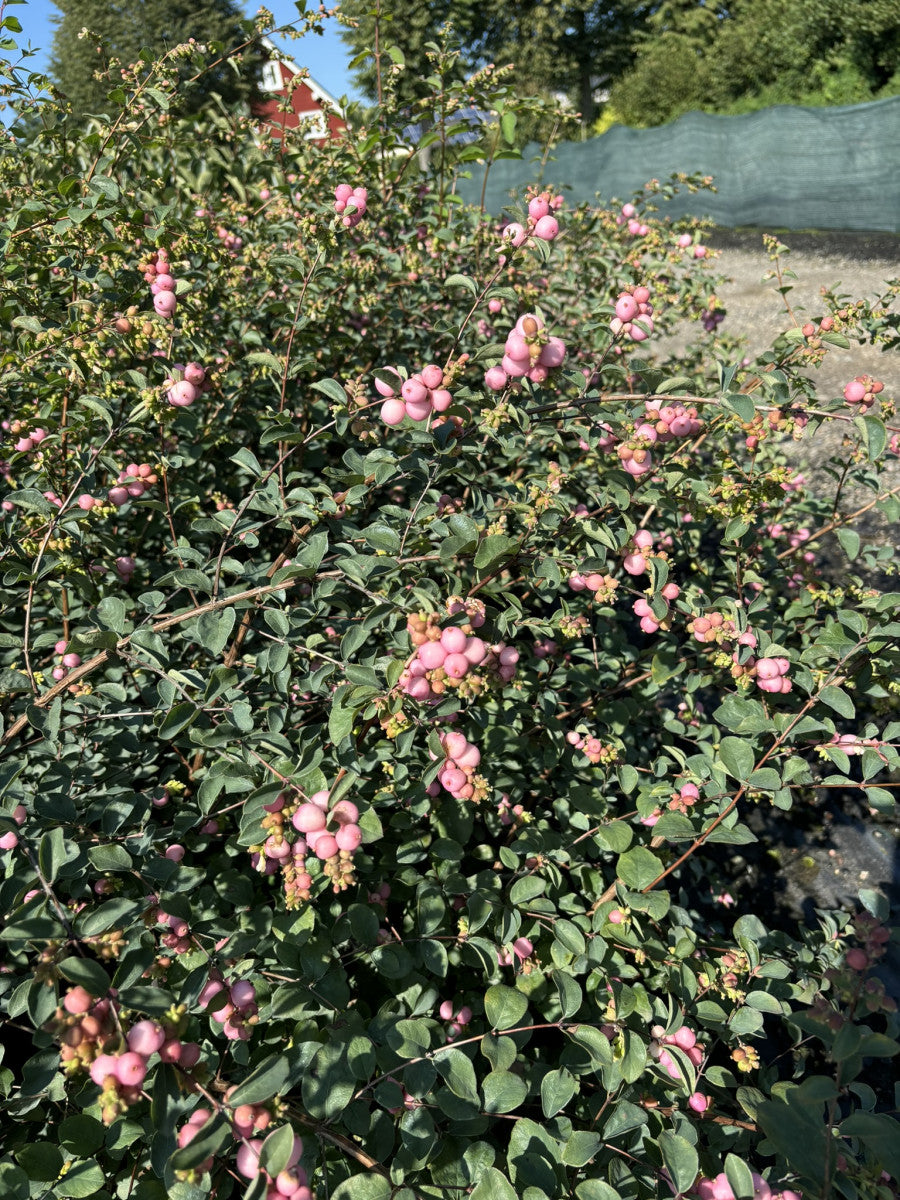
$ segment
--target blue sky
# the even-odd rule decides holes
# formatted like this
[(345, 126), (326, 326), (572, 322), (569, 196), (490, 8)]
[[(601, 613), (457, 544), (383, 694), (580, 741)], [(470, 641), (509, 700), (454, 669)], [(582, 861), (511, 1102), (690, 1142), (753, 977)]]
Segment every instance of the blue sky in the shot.
[[(298, 41), (280, 41), (289, 57), (302, 67), (307, 67), (315, 80), (336, 98), (346, 94), (359, 100), (359, 93), (352, 87), (347, 66), (350, 57), (348, 49), (340, 36), (340, 28), (334, 20), (325, 24), (326, 33), (322, 36), (311, 34)], [(27, 63), (34, 70), (45, 71), (55, 28), (53, 20), (58, 11), (51, 0), (27, 0), (26, 4), (17, 4), (6, 9), (7, 15), (16, 16), (22, 27), (22, 34), (14, 36), (20, 47), (25, 48), (29, 43), (33, 49), (41, 51)], [(297, 10), (292, 0), (262, 0), (280, 25), (296, 20)], [(254, 16), (260, 4), (244, 0), (242, 6), (248, 16)]]

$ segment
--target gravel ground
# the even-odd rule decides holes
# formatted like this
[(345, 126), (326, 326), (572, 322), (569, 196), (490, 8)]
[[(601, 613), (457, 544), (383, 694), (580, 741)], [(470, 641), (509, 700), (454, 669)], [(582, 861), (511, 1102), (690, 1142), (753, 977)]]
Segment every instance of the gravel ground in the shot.
[[(798, 919), (815, 922), (815, 908), (856, 907), (860, 888), (876, 888), (891, 900), (893, 920), (900, 923), (900, 815), (870, 819), (856, 797), (832, 797), (826, 812), (810, 813), (806, 828), (770, 819), (760, 831), (766, 849), (751, 869), (763, 919), (769, 906), (786, 908)], [(790, 250), (781, 267), (797, 276), (784, 281), (793, 287), (787, 298), (800, 322), (824, 316), (821, 291), (832, 288), (852, 299), (879, 297), (884, 281), (900, 277), (900, 236), (773, 231)], [(708, 236), (708, 245), (719, 252), (718, 267), (731, 280), (717, 292), (728, 313), (722, 329), (746, 336), (748, 353), (755, 354), (770, 346), (774, 336), (793, 325), (774, 281), (764, 278), (773, 268), (763, 245), (763, 230), (738, 231), (719, 229)], [(857, 374), (867, 373), (885, 382), (885, 396), (900, 401), (900, 355), (898, 351), (854, 344), (847, 350), (830, 347), (821, 366), (809, 372), (822, 398), (839, 398), (846, 383)], [(784, 442), (813, 487), (833, 485), (817, 464), (842, 448), (841, 424), (833, 422), (820, 428), (811, 441)], [(900, 544), (900, 531), (876, 514), (867, 514), (858, 527), (863, 536)], [(891, 992), (900, 998), (900, 946), (894, 945), (879, 972)], [(845, 512), (872, 499), (869, 492), (847, 495)], [(900, 458), (892, 459), (886, 486), (900, 485)], [(677, 335), (658, 350), (677, 350), (681, 340)], [(898, 590), (897, 579), (882, 581), (887, 590)]]

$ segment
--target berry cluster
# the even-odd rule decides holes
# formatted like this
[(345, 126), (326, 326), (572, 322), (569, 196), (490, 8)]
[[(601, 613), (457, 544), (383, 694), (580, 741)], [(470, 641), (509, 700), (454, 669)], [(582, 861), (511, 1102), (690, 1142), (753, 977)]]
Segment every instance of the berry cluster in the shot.
[(174, 315), (177, 303), (175, 291), (176, 281), (172, 274), (167, 251), (161, 248), (144, 268), (144, 280), (150, 283), (155, 312), (161, 317), (170, 318)]
[[(452, 395), (443, 385), (445, 381), (445, 372), (435, 364), (430, 364), (401, 383), (399, 398), (396, 393), (396, 386), (376, 378), (375, 383), (376, 390), (385, 398), (380, 411), (381, 419), (389, 426), (399, 425), (407, 416), (415, 422), (425, 421), (435, 413), (444, 413), (454, 401)], [(400, 374), (393, 368), (385, 368), (401, 380)]]
[(652, 1040), (649, 1049), (649, 1053), (674, 1081), (682, 1079), (682, 1071), (676, 1060), (665, 1047), (676, 1046), (685, 1053), (692, 1064), (697, 1067), (701, 1064), (703, 1056), (703, 1047), (697, 1041), (695, 1032), (685, 1025), (670, 1034), (666, 1034), (662, 1026), (656, 1025), (651, 1030)]
[(56, 643), (54, 648), (56, 655), (60, 656), (60, 663), (52, 669), (52, 676), (54, 680), (59, 681), (65, 678), (70, 670), (80, 665), (82, 660), (78, 654), (67, 650), (68, 644), (64, 638)]
[(661, 596), (667, 603), (667, 613), (661, 617), (657, 617), (646, 597), (639, 597), (633, 604), (633, 611), (640, 619), (640, 628), (647, 634), (656, 633), (660, 628), (669, 629), (668, 602), (673, 601), (679, 597), (681, 589), (674, 583), (669, 581), (661, 590)]
[(451, 687), (460, 695), (468, 697), (480, 694), (493, 679), (502, 684), (510, 682), (515, 675), (520, 652), (502, 642), (490, 645), (473, 633), (485, 623), (481, 607), (472, 604), (467, 624), (440, 628), (440, 614), (415, 614), (407, 619), (407, 630), (417, 651), (399, 678), (399, 683), (406, 694), (421, 702), (434, 703)]
[[(306, 860), (310, 851), (322, 862), (324, 874), (331, 879), (334, 893), (343, 891), (354, 882), (353, 855), (362, 840), (357, 806), (350, 800), (339, 799), (329, 808), (329, 791), (320, 789), (299, 805), (289, 802), (289, 794), (283, 793), (265, 807), (266, 815), (261, 823), (269, 834), (261, 846), (251, 848), (253, 866), (262, 873), (273, 874), (280, 869), (282, 873), (287, 906), (293, 909), (310, 897), (312, 877), (307, 869)], [(292, 839), (286, 818), (294, 829), (303, 836)]]
[(593, 592), (599, 601), (609, 603), (614, 599), (616, 591), (619, 585), (618, 581), (609, 575), (601, 575), (597, 573), (582, 574), (581, 572), (575, 571), (568, 576), (568, 584), (571, 590), (578, 592), (586, 590)]
[(560, 367), (565, 359), (566, 347), (561, 339), (547, 334), (542, 317), (529, 313), (519, 318), (507, 337), (504, 349), (504, 355), (500, 365), (489, 368), (485, 374), (485, 384), (490, 390), (499, 391), (506, 387), (510, 379), (526, 377), (535, 384), (541, 384), (547, 380), (550, 370)]
[(202, 391), (208, 390), (207, 371), (198, 363), (192, 362), (184, 366), (180, 364), (175, 364), (172, 375), (165, 381), (166, 394), (169, 405), (176, 407), (189, 407), (198, 397)]
[(228, 1040), (237, 1041), (249, 1041), (251, 1031), (246, 1026), (256, 1024), (258, 1016), (255, 987), (249, 980), (238, 980), (227, 986), (219, 971), (211, 970), (209, 979), (198, 997), (198, 1003), (205, 1007), (214, 1000), (222, 1005), (211, 1013), (212, 1019), (223, 1026), (223, 1033)]
[(446, 1000), (441, 1003), (439, 1010), (440, 1019), (449, 1023), (446, 1032), (446, 1040), (450, 1042), (457, 1038), (463, 1030), (470, 1022), (473, 1016), (472, 1009), (468, 1006), (464, 1006), (454, 1013), (454, 1005), (452, 1001)]
[(26, 423), (17, 420), (10, 423), (4, 422), (4, 424), (13, 434), (17, 436), (17, 440), (14, 445), (14, 449), (21, 453), (29, 452), (40, 444), (47, 437), (47, 431), (41, 427), (29, 429)]
[(427, 787), (427, 794), (433, 797), (439, 795), (442, 788), (458, 799), (469, 799), (478, 804), (488, 794), (488, 785), (485, 779), (475, 772), (482, 758), (480, 750), (460, 732), (451, 731), (440, 735), (440, 741), (445, 757), (436, 780)]
[(668, 404), (660, 406), (658, 401), (645, 401), (646, 413), (645, 420), (636, 427), (635, 434), (654, 443), (664, 443), (678, 438), (695, 436), (703, 429), (703, 421), (699, 419), (696, 407), (685, 408), (682, 404)]
[[(18, 836), (14, 831), (10, 830), (0, 835), (0, 851), (7, 851), (15, 849), (18, 844)], [(15, 809), (10, 813), (4, 813), (4, 817), (9, 817), (20, 827), (25, 822), (27, 815), (27, 811), (23, 805), (17, 805)]]
[(342, 225), (346, 228), (353, 228), (358, 224), (367, 209), (367, 189), (360, 187), (355, 188), (348, 184), (343, 183), (336, 186), (334, 190), (335, 200), (333, 207), (335, 212), (342, 217)]
[[(694, 783), (686, 783), (676, 792), (672, 793), (671, 797), (666, 806), (671, 811), (687, 814), (691, 807), (695, 805), (699, 799), (699, 790)], [(641, 819), (641, 824), (647, 827), (654, 827), (663, 813), (661, 807), (656, 807), (651, 813)]]
[[(286, 1166), (274, 1179), (262, 1170), (260, 1164), (263, 1139), (247, 1140), (250, 1133), (268, 1128), (271, 1120), (271, 1114), (260, 1106), (242, 1105), (235, 1109), (232, 1124), (233, 1136), (241, 1141), (236, 1153), (235, 1165), (239, 1173), (251, 1181), (263, 1174), (266, 1181), (265, 1200), (313, 1200), (306, 1171), (298, 1165), (303, 1153), (303, 1141), (295, 1135)], [(180, 1148), (188, 1145), (201, 1133), (213, 1114), (209, 1109), (199, 1108), (193, 1112), (188, 1121), (178, 1132), (177, 1141)], [(178, 1172), (179, 1177), (197, 1183), (199, 1175), (212, 1169), (214, 1159), (210, 1157), (189, 1172)]]
[(181, 1043), (173, 1027), (153, 1020), (138, 1020), (125, 1034), (124, 1049), (122, 1043), (122, 1019), (115, 1001), (107, 998), (96, 999), (81, 985), (69, 989), (49, 1025), (61, 1044), (60, 1056), (63, 1071), (70, 1075), (86, 1069), (94, 1083), (102, 1089), (99, 1101), (103, 1121), (108, 1124), (139, 1099), (150, 1059), (156, 1053), (163, 1062), (176, 1064), (187, 1071), (198, 1063), (201, 1051), (197, 1043)]
[(604, 745), (596, 736), (572, 730), (566, 734), (566, 742), (575, 749), (582, 751), (591, 763), (595, 765), (602, 763), (607, 764), (615, 762), (618, 758), (619, 753), (617, 748), (613, 745)]
[[(700, 1200), (737, 1200), (724, 1172), (711, 1179), (707, 1178), (698, 1179), (693, 1189)], [(773, 1190), (764, 1178), (755, 1172), (750, 1171), (754, 1187), (753, 1196), (755, 1200), (803, 1200), (799, 1193), (790, 1189)]]
[[(132, 499), (137, 499), (144, 495), (148, 487), (155, 485), (158, 481), (158, 476), (149, 463), (138, 464), (131, 462), (120, 473), (117, 483), (108, 490), (108, 501), (118, 509)], [(78, 497), (78, 506), (87, 511), (94, 507), (99, 501), (87, 493)]]
[(499, 967), (514, 965), (516, 960), (525, 964), (531, 957), (534, 952), (533, 942), (528, 937), (520, 937), (514, 941), (509, 949), (505, 948), (497, 951), (497, 959)]
[(224, 226), (219, 224), (216, 229), (216, 235), (223, 244), (232, 254), (236, 254), (241, 248), (243, 244), (243, 240), (240, 236), (233, 233)]
[(614, 336), (626, 335), (636, 342), (645, 341), (655, 328), (652, 318), (653, 307), (649, 302), (650, 292), (647, 287), (640, 285), (630, 290), (626, 290), (620, 293), (615, 305), (615, 315), (610, 323), (610, 329)]
[(546, 191), (530, 198), (528, 205), (528, 218), (525, 226), (518, 222), (509, 222), (502, 231), (503, 239), (515, 248), (523, 244), (530, 235), (542, 240), (548, 242), (555, 239), (560, 231), (557, 219), (552, 214), (563, 206), (564, 200), (561, 195), (552, 196)]
[(792, 691), (792, 682), (786, 677), (790, 667), (789, 659), (779, 656), (775, 657), (758, 659), (755, 664), (756, 680), (758, 687), (765, 692), (776, 694), (783, 694)]
[(647, 558), (654, 545), (656, 538), (648, 529), (638, 529), (632, 538), (630, 546), (626, 546), (627, 552), (623, 560), (623, 568), (629, 574), (635, 576), (645, 573), (647, 569)]
[(867, 375), (860, 375), (846, 385), (843, 391), (844, 397), (848, 404), (859, 406), (857, 411), (864, 413), (875, 403), (875, 397), (884, 389), (884, 384)]
[(620, 226), (627, 225), (628, 233), (632, 236), (646, 236), (649, 232), (649, 226), (642, 222), (639, 218), (637, 210), (634, 204), (629, 202), (622, 205), (620, 212), (616, 217), (616, 224)]

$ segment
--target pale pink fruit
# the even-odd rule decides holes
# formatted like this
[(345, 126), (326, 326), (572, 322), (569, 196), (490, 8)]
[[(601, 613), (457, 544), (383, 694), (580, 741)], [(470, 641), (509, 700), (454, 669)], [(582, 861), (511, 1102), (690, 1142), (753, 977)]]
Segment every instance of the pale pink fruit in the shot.
[(97, 501), (92, 495), (86, 493), (80, 495), (77, 499), (77, 503), (78, 507), (85, 511), (89, 511), (96, 505)]
[(250, 981), (244, 980), (239, 980), (230, 986), (230, 995), (232, 1003), (239, 1008), (243, 1008), (255, 1002), (256, 996), (255, 986)]
[(431, 401), (426, 394), (425, 400), (419, 401), (406, 401), (406, 414), (414, 421), (420, 422), (428, 419), (432, 412), (432, 406)]
[(145, 1058), (140, 1054), (129, 1051), (118, 1057), (116, 1061), (116, 1077), (125, 1087), (136, 1087), (141, 1085), (146, 1077), (147, 1065)]
[(63, 1001), (63, 1007), (70, 1015), (79, 1015), (87, 1013), (95, 1000), (81, 985), (77, 985), (68, 991)]
[(447, 655), (443, 665), (443, 669), (448, 676), (453, 679), (460, 679), (464, 677), (468, 671), (470, 663), (464, 654), (460, 653), (452, 653)]
[(565, 358), (566, 352), (565, 343), (559, 337), (550, 337), (547, 343), (541, 350), (539, 358), (539, 362), (542, 366), (550, 368), (555, 368), (561, 365)]
[(338, 853), (339, 847), (335, 837), (328, 833), (322, 833), (316, 840), (314, 848), (314, 852), (320, 860), (326, 860)]
[(501, 391), (506, 387), (508, 380), (507, 374), (501, 366), (495, 366), (488, 369), (485, 373), (484, 381), (486, 386), (491, 390), (496, 391)]
[(452, 1001), (447, 1000), (441, 1003), (439, 1010), (439, 1014), (442, 1020), (450, 1020), (453, 1016), (453, 1011), (454, 1007)]
[(19, 840), (16, 834), (12, 830), (0, 835), (0, 850), (6, 851), (11, 850), (16, 848)]
[(487, 653), (487, 646), (480, 638), (476, 637), (467, 637), (463, 653), (470, 664), (475, 665), (479, 665), (484, 659)]
[(237, 1170), (246, 1178), (253, 1179), (259, 1174), (259, 1159), (263, 1142), (259, 1139), (242, 1143), (238, 1149), (236, 1159)]
[(181, 380), (174, 385), (167, 393), (169, 403), (174, 406), (181, 407), (186, 407), (191, 405), (197, 398), (199, 394), (197, 388), (186, 380)]
[[(396, 394), (395, 387), (391, 384), (383, 381), (376, 377), (375, 380), (375, 387), (381, 396), (387, 398), (393, 398)], [(393, 367), (380, 368), (394, 375), (400, 380), (399, 372)]]
[(358, 825), (352, 823), (348, 823), (338, 830), (334, 837), (335, 842), (338, 850), (352, 852), (356, 850), (360, 844), (362, 839), (361, 831)]
[(621, 295), (616, 303), (615, 308), (616, 315), (624, 322), (632, 321), (639, 311), (637, 303), (632, 295), (628, 294)]
[(452, 626), (443, 630), (440, 639), (440, 644), (448, 654), (458, 654), (464, 652), (467, 640), (467, 636), (463, 630), (458, 627)]
[(511, 243), (515, 247), (520, 246), (524, 241), (527, 235), (523, 226), (517, 222), (512, 222), (506, 226), (503, 232), (503, 238)]
[(199, 363), (192, 362), (187, 364), (184, 370), (184, 377), (186, 381), (192, 385), (199, 387), (204, 383), (206, 376), (205, 370)]
[(400, 425), (406, 416), (406, 406), (402, 400), (395, 398), (388, 398), (381, 407), (380, 414), (382, 419), (386, 425), (391, 426)]
[(114, 1056), (107, 1054), (101, 1054), (92, 1061), (89, 1070), (92, 1081), (102, 1088), (108, 1078), (118, 1079), (117, 1068), (117, 1060)]
[(441, 642), (426, 642), (418, 649), (418, 659), (427, 670), (432, 670), (442, 667), (448, 652)]
[(357, 822), (359, 817), (359, 811), (357, 805), (353, 802), (347, 799), (342, 799), (335, 804), (329, 815), (330, 819), (343, 826)]
[(414, 376), (404, 382), (401, 388), (401, 394), (405, 402), (421, 403), (427, 400), (427, 388), (419, 377)]
[(438, 388), (431, 392), (430, 400), (433, 408), (436, 412), (444, 412), (452, 405), (453, 400), (452, 394), (447, 390), (443, 388)]
[(534, 949), (532, 941), (526, 937), (519, 937), (513, 944), (513, 951), (520, 960), (524, 960), (532, 955)]
[(292, 817), (292, 824), (296, 830), (305, 834), (324, 829), (326, 825), (326, 817), (321, 808), (314, 804), (307, 802), (300, 805)]
[(171, 317), (176, 309), (177, 301), (174, 291), (163, 291), (157, 293), (154, 297), (154, 308), (157, 314), (163, 317)]
[(559, 234), (559, 225), (557, 219), (549, 214), (540, 218), (535, 225), (534, 232), (535, 236), (546, 241), (552, 241)]
[(548, 198), (544, 196), (536, 196), (529, 202), (528, 209), (529, 215), (533, 220), (538, 221), (543, 217), (549, 214), (550, 210), (550, 206)]
[(127, 489), (120, 486), (114, 486), (108, 490), (108, 500), (116, 507), (121, 507), (128, 501), (129, 497)]
[(127, 1043), (130, 1050), (146, 1058), (158, 1051), (166, 1040), (166, 1035), (161, 1025), (151, 1020), (141, 1020), (130, 1029), (127, 1035)]
[(857, 403), (864, 399), (866, 392), (866, 388), (864, 384), (854, 379), (844, 387), (843, 393), (846, 400), (851, 403)]
[(421, 380), (428, 389), (436, 389), (441, 387), (443, 382), (443, 372), (441, 368), (435, 364), (429, 364), (420, 371)]
[(702, 1113), (706, 1111), (709, 1106), (709, 1098), (705, 1095), (695, 1091), (688, 1099), (688, 1106), (694, 1111), (698, 1113)]

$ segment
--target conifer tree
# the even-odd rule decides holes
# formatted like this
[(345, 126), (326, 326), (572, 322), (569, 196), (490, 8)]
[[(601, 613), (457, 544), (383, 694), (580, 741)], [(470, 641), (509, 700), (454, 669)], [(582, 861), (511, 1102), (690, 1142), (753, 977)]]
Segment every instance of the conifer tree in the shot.
[[(247, 22), (233, 0), (54, 0), (60, 12), (53, 43), (49, 73), (71, 104), (76, 117), (110, 110), (108, 95), (120, 81), (120, 77), (100, 78), (114, 59), (126, 65), (138, 61), (144, 49), (157, 59), (177, 45), (192, 40), (211, 49), (208, 60), (220, 60), (189, 86), (186, 81), (198, 71), (186, 61), (179, 72), (186, 85), (179, 90), (174, 107), (179, 113), (197, 112), (206, 106), (215, 92), (228, 107), (247, 104), (257, 97), (258, 80), (264, 57), (257, 44), (246, 46), (252, 35), (252, 22)], [(244, 66), (238, 73), (227, 60), (236, 51)], [(80, 36), (85, 28), (92, 36)]]

